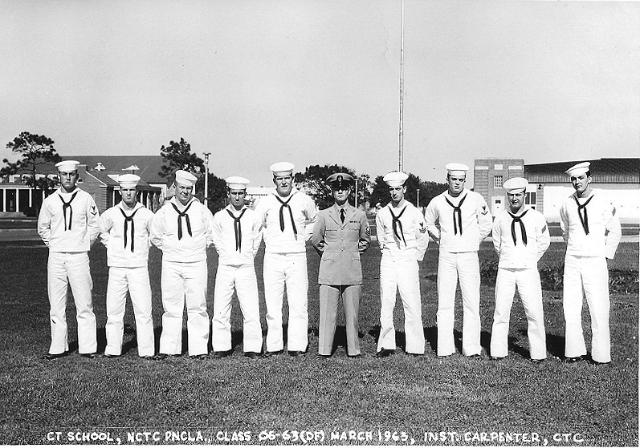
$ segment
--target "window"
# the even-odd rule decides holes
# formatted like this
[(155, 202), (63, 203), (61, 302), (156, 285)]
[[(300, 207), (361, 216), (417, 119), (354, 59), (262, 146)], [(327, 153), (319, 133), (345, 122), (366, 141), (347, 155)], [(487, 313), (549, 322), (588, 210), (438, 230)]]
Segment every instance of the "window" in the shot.
[(537, 198), (537, 194), (534, 190), (533, 192), (527, 192), (525, 195), (525, 204), (531, 206), (531, 208), (535, 209)]
[(503, 176), (499, 175), (501, 176), (494, 176), (494, 188), (498, 188), (502, 187), (503, 183)]

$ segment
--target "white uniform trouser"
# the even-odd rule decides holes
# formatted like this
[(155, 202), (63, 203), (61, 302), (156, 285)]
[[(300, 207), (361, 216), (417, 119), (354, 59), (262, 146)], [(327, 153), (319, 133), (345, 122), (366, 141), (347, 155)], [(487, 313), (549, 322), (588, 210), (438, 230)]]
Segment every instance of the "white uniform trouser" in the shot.
[(380, 266), (381, 328), (377, 350), (387, 349), (394, 350), (396, 346), (393, 316), (397, 293), (399, 291), (403, 306), (405, 318), (405, 334), (406, 344), (405, 349), (407, 353), (418, 354), (424, 354), (425, 345), (424, 332), (422, 322), (418, 263), (413, 252), (407, 252), (407, 254), (398, 255), (382, 254)]
[(263, 274), (265, 290), (266, 314), (267, 327), (266, 350), (272, 352), (283, 350), (284, 345), (283, 341), (282, 316), (283, 297), (286, 284), (289, 313), (287, 339), (287, 347), (289, 351), (306, 351), (308, 344), (308, 314), (307, 307), (308, 281), (306, 253), (290, 253), (286, 254), (274, 253), (265, 253)]
[(67, 290), (70, 285), (73, 294), (76, 310), (76, 316), (78, 327), (78, 353), (95, 353), (97, 349), (96, 320), (92, 303), (92, 280), (90, 272), (88, 252), (49, 252), (48, 265), (48, 293), (50, 305), (51, 343), (49, 350), (49, 354), (60, 354), (69, 350), (68, 339), (68, 330), (66, 318)]
[(136, 337), (139, 356), (154, 356), (154, 332), (152, 316), (152, 298), (148, 270), (148, 266), (131, 268), (127, 267), (109, 267), (109, 274), (106, 300), (107, 314), (107, 322), (105, 328), (107, 343), (104, 354), (111, 355), (120, 355), (122, 351), (125, 307), (127, 290), (130, 294), (136, 323)]
[(478, 255), (477, 251), (454, 253), (448, 252), (441, 249), (439, 255), (437, 288), (438, 294), (437, 327), (438, 331), (437, 356), (447, 356), (455, 353), (454, 337), (453, 333), (454, 321), (455, 296), (457, 284), (459, 279), (463, 303), (462, 353), (466, 356), (481, 354), (480, 335), (481, 327), (479, 311), (480, 297), (480, 280)]
[(582, 316), (583, 290), (588, 304), (591, 320), (592, 335), (591, 358), (597, 362), (611, 362), (610, 348), (609, 309), (608, 270), (605, 257), (579, 257), (567, 255), (565, 261), (563, 295), (563, 304), (566, 327), (565, 340), (565, 357), (577, 357), (586, 355), (586, 350), (582, 327)]
[(187, 312), (188, 350), (189, 356), (194, 356), (208, 353), (207, 349), (209, 334), (209, 318), (207, 312), (206, 296), (207, 284), (207, 266), (206, 261), (190, 262), (183, 263), (163, 260), (161, 285), (162, 289), (162, 300), (164, 311), (162, 318), (162, 331), (160, 341), (160, 353), (167, 354), (182, 354), (182, 323), (185, 301)]
[(527, 333), (529, 342), (531, 359), (546, 359), (546, 341), (541, 287), (539, 274), (537, 269), (506, 269), (498, 268), (495, 290), (495, 306), (490, 347), (491, 357), (506, 357), (508, 353), (508, 340), (510, 313), (516, 288), (517, 287), (527, 317), (528, 327)]
[(259, 313), (259, 301), (257, 283), (254, 265), (248, 264), (236, 266), (220, 264), (217, 269), (214, 293), (214, 315), (212, 319), (212, 345), (214, 351), (231, 351), (231, 326), (230, 322), (232, 298), (235, 287), (243, 317), (243, 351), (260, 353), (262, 349), (262, 332)]

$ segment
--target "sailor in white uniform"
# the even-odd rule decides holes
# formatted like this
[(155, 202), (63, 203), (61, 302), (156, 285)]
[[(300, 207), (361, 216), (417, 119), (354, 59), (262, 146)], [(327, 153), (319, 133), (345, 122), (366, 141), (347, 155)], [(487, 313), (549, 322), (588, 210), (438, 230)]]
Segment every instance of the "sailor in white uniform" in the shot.
[(510, 313), (516, 287), (518, 291), (527, 317), (530, 354), (532, 361), (539, 363), (546, 359), (546, 341), (541, 286), (537, 263), (550, 245), (550, 237), (545, 218), (541, 213), (523, 204), (528, 181), (521, 177), (514, 177), (504, 182), (503, 187), (506, 191), (507, 207), (496, 216), (493, 224), (492, 235), (493, 243), (499, 259), (495, 290), (495, 309), (491, 336), (490, 351), (492, 359), (499, 359), (507, 356)]
[(78, 351), (83, 357), (94, 358), (97, 348), (96, 322), (92, 300), (92, 280), (90, 272), (88, 252), (99, 235), (98, 210), (91, 195), (77, 187), (79, 161), (67, 160), (56, 164), (61, 185), (59, 189), (44, 199), (38, 218), (38, 233), (49, 250), (48, 267), (48, 293), (50, 305), (51, 343), (48, 353), (42, 357), (46, 359), (55, 359), (67, 354), (69, 348), (66, 316), (67, 292), (70, 285), (74, 298), (78, 328)]
[(214, 309), (212, 321), (212, 344), (215, 358), (231, 355), (231, 326), (230, 322), (232, 295), (236, 291), (243, 317), (243, 349), (245, 356), (253, 359), (258, 358), (262, 350), (262, 332), (259, 313), (259, 297), (254, 262), (255, 255), (261, 242), (260, 223), (256, 218), (255, 212), (245, 205), (246, 191), (249, 180), (238, 176), (230, 176), (226, 180), (229, 205), (215, 214), (213, 220), (213, 241), (219, 257), (214, 289)]
[(377, 346), (377, 357), (385, 357), (394, 353), (396, 346), (393, 316), (397, 293), (400, 293), (405, 316), (406, 353), (417, 355), (424, 354), (425, 342), (423, 326), (418, 262), (422, 261), (428, 245), (428, 235), (424, 218), (418, 209), (404, 199), (406, 188), (404, 184), (408, 177), (404, 172), (390, 172), (382, 179), (387, 183), (391, 197), (390, 203), (377, 212), (376, 221), (378, 240), (382, 254), (380, 265), (381, 330)]
[(293, 164), (286, 162), (281, 162), (271, 165), (276, 192), (261, 199), (256, 207), (257, 219), (261, 222), (265, 247), (264, 265), (263, 272), (266, 308), (267, 332), (265, 357), (281, 353), (284, 347), (282, 321), (283, 298), (286, 284), (289, 313), (287, 337), (287, 351), (292, 356), (298, 356), (306, 353), (308, 346), (308, 281), (306, 251), (306, 241), (310, 240), (317, 217), (317, 209), (312, 199), (301, 191), (293, 188)]
[(438, 296), (437, 328), (438, 332), (437, 355), (443, 357), (455, 353), (454, 336), (454, 311), (456, 287), (459, 279), (463, 302), (462, 351), (464, 356), (481, 356), (480, 336), (481, 326), (479, 310), (480, 296), (480, 280), (478, 251), (480, 242), (491, 233), (492, 218), (486, 203), (480, 194), (464, 189), (468, 168), (465, 164), (451, 163), (446, 166), (448, 190), (435, 197), (428, 205), (425, 215), (428, 231), (433, 240), (439, 245), (438, 276), (437, 284)]
[(205, 359), (208, 352), (209, 320), (206, 301), (207, 291), (207, 274), (206, 247), (212, 244), (213, 217), (209, 209), (192, 196), (197, 179), (193, 174), (178, 169), (175, 174), (176, 195), (164, 204), (152, 219), (151, 234), (151, 242), (163, 252), (161, 281), (163, 309), (162, 326), (159, 353), (155, 358), (163, 359), (170, 355), (180, 355), (182, 351), (182, 322), (185, 303), (187, 312), (188, 353), (192, 358)]
[(564, 239), (567, 243), (565, 261), (563, 295), (563, 305), (566, 328), (565, 339), (565, 358), (567, 362), (576, 362), (587, 354), (582, 327), (582, 310), (583, 298), (585, 295), (591, 318), (592, 339), (591, 344), (591, 360), (597, 364), (608, 364), (611, 360), (610, 347), (608, 269), (606, 259), (613, 259), (621, 237), (621, 229), (615, 206), (599, 191), (594, 191), (591, 186), (590, 162), (582, 162), (565, 171), (570, 177), (575, 193), (565, 199), (560, 208), (560, 222)]
[(119, 175), (118, 180), (122, 201), (104, 212), (100, 218), (101, 240), (107, 249), (107, 262), (109, 269), (106, 303), (107, 311), (107, 322), (105, 328), (107, 343), (104, 353), (105, 357), (119, 357), (122, 353), (126, 297), (129, 290), (136, 323), (136, 338), (139, 356), (143, 358), (152, 358), (154, 354), (154, 331), (152, 315), (152, 298), (148, 267), (148, 255), (150, 243), (150, 228), (154, 214), (137, 201), (137, 186), (141, 177), (131, 174)]

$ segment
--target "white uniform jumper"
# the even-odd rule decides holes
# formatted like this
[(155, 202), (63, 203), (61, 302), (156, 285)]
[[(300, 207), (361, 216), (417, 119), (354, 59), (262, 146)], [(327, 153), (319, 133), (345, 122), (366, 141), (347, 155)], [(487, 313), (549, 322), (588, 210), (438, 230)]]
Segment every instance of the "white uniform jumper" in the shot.
[(550, 238), (545, 219), (542, 214), (533, 209), (523, 207), (518, 214), (513, 214), (506, 210), (501, 211), (496, 217), (493, 225), (492, 234), (494, 247), (499, 257), (499, 263), (495, 291), (495, 309), (491, 336), (490, 351), (492, 357), (500, 358), (507, 356), (510, 313), (516, 286), (518, 291), (527, 317), (528, 327), (528, 336), (531, 358), (535, 360), (546, 358), (546, 341), (541, 286), (537, 263), (550, 245)]
[(478, 251), (480, 242), (491, 233), (492, 219), (486, 203), (480, 194), (465, 189), (458, 197), (453, 197), (446, 191), (435, 197), (429, 204), (426, 210), (425, 217), (429, 233), (435, 241), (439, 242), (439, 254), (437, 287), (438, 293), (438, 304), (437, 321), (438, 333), (437, 356), (447, 356), (453, 354), (455, 350), (453, 330), (456, 287), (459, 279), (463, 302), (462, 352), (466, 356), (481, 354), (480, 335), (481, 326), (479, 313), (480, 293), (480, 281)]
[(136, 337), (139, 356), (154, 356), (154, 332), (152, 316), (152, 298), (148, 267), (148, 255), (150, 243), (150, 228), (154, 214), (138, 202), (131, 210), (123, 202), (103, 212), (100, 221), (101, 239), (107, 250), (107, 263), (109, 267), (109, 274), (106, 303), (107, 307), (107, 322), (105, 327), (107, 343), (104, 354), (117, 356), (122, 353), (125, 308), (127, 291), (129, 291), (136, 321)]
[(565, 342), (565, 356), (571, 358), (586, 355), (586, 348), (582, 328), (582, 309), (583, 297), (586, 296), (591, 318), (592, 336), (591, 356), (594, 361), (605, 363), (611, 361), (610, 348), (608, 271), (606, 258), (613, 259), (621, 237), (620, 223), (615, 208), (601, 193), (597, 191), (587, 198), (578, 198), (575, 193), (564, 200), (560, 210), (561, 226), (567, 246), (564, 275), (563, 304), (566, 327)]
[(98, 210), (92, 197), (86, 192), (77, 188), (69, 194), (61, 188), (44, 199), (38, 219), (38, 233), (49, 249), (48, 268), (48, 293), (50, 305), (51, 339), (49, 354), (60, 354), (69, 350), (66, 314), (66, 307), (68, 286), (71, 286), (76, 308), (76, 316), (78, 324), (78, 339), (79, 353), (84, 354), (95, 353), (97, 349), (96, 320), (92, 303), (92, 280), (90, 272), (88, 252), (99, 235)]
[(257, 219), (262, 223), (265, 245), (264, 268), (263, 273), (267, 313), (266, 318), (268, 328), (266, 342), (266, 349), (269, 353), (283, 350), (282, 308), (285, 286), (286, 285), (289, 312), (287, 340), (288, 351), (306, 351), (308, 344), (308, 313), (307, 309), (308, 279), (305, 244), (311, 237), (317, 216), (317, 209), (312, 199), (298, 190), (294, 190), (288, 197), (284, 198), (274, 194), (262, 198), (256, 207)]
[(163, 307), (162, 330), (160, 341), (160, 353), (172, 355), (182, 354), (182, 321), (185, 302), (187, 311), (188, 351), (190, 357), (208, 353), (209, 321), (206, 302), (207, 288), (207, 276), (206, 247), (212, 242), (213, 217), (210, 210), (193, 197), (185, 207), (174, 197), (159, 210), (154, 217), (151, 228), (151, 242), (163, 252), (162, 265), (162, 278), (161, 282)]
[(262, 332), (259, 313), (259, 299), (254, 262), (254, 258), (261, 241), (260, 225), (254, 211), (245, 207), (240, 212), (230, 205), (215, 214), (213, 220), (213, 239), (219, 258), (215, 282), (214, 299), (214, 315), (212, 319), (212, 341), (213, 351), (231, 351), (231, 326), (230, 322), (232, 297), (235, 288), (243, 317), (243, 352), (261, 353), (262, 347)]
[(422, 260), (428, 245), (428, 236), (424, 219), (419, 210), (408, 202), (403, 200), (397, 209), (390, 204), (379, 211), (376, 217), (378, 239), (382, 254), (380, 265), (381, 330), (376, 351), (387, 350), (394, 350), (396, 346), (393, 316), (397, 293), (399, 291), (405, 315), (405, 323), (406, 353), (423, 354), (425, 346), (424, 332), (422, 323), (421, 302), (418, 261)]

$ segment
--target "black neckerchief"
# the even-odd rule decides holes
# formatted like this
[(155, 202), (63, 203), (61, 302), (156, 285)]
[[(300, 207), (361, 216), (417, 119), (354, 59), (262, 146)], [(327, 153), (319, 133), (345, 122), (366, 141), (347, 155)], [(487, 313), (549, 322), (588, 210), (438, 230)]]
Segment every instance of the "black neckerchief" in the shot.
[(120, 211), (124, 218), (124, 228), (123, 232), (124, 238), (124, 248), (128, 247), (127, 246), (127, 241), (128, 223), (131, 222), (131, 252), (134, 252), (134, 241), (135, 237), (134, 222), (133, 218), (137, 212), (141, 207), (132, 211), (131, 215), (127, 215), (122, 208), (118, 207)]
[[(462, 222), (461, 207), (463, 203), (467, 196), (466, 194), (459, 202), (457, 206), (454, 206), (445, 195), (445, 200), (453, 209), (453, 219), (454, 235), (459, 232), (461, 236), (463, 232), (462, 227)], [(457, 220), (455, 219), (457, 214)]]
[(390, 205), (389, 209), (392, 219), (392, 227), (394, 235), (397, 239), (398, 243), (402, 239), (406, 247), (406, 241), (403, 232), (402, 224), (400, 218), (403, 214), (407, 208), (407, 206), (404, 207), (396, 217), (393, 212)]
[(281, 206), (279, 212), (279, 216), (280, 228), (283, 233), (285, 227), (284, 222), (284, 209), (287, 208), (289, 212), (291, 223), (293, 230), (294, 235), (297, 239), (297, 230), (294, 219), (292, 210), (289, 203), (294, 195), (293, 193), (285, 202), (275, 193), (275, 198), (280, 202)]
[[(586, 200), (584, 204), (581, 205), (578, 200), (577, 196), (574, 196), (574, 199), (577, 205), (578, 209), (578, 213), (581, 223), (586, 235), (590, 234), (589, 233), (589, 229), (587, 209), (586, 207), (591, 200), (595, 197), (593, 195)], [(583, 213), (582, 215), (581, 210)]]
[(512, 218), (511, 227), (511, 232), (514, 245), (515, 247), (516, 243), (516, 233), (515, 226), (516, 222), (519, 223), (523, 243), (526, 247), (528, 241), (527, 236), (526, 230), (522, 219), (526, 214), (530, 210), (526, 209), (521, 215), (515, 215), (508, 211), (507, 211)]
[(180, 212), (177, 206), (173, 203), (171, 203), (174, 209), (178, 214), (178, 239), (181, 240), (182, 236), (182, 226), (181, 221), (184, 216), (186, 220), (187, 231), (188, 231), (190, 237), (192, 234), (189, 215), (187, 213), (191, 205), (196, 201), (191, 201), (186, 207), (183, 212)]
[(241, 250), (242, 231), (241, 228), (241, 219), (247, 209), (245, 207), (237, 218), (228, 208), (227, 212), (234, 221), (234, 231), (235, 235), (236, 251), (240, 252)]
[[(72, 222), (73, 210), (71, 206), (71, 202), (73, 201), (76, 196), (78, 192), (77, 191), (72, 194), (72, 195), (68, 202), (66, 202), (60, 194), (58, 195), (63, 204), (63, 214), (65, 227), (65, 231), (70, 230), (72, 226)], [(67, 225), (67, 215), (66, 217), (67, 207), (69, 210), (69, 219), (68, 228)]]

